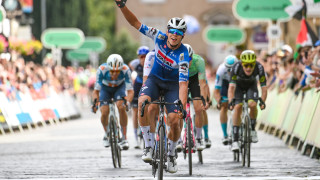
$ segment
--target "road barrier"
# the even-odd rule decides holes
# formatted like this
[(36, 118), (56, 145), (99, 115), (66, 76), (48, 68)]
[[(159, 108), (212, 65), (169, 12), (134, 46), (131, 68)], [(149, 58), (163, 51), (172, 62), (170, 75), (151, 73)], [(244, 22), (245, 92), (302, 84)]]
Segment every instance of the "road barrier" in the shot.
[(313, 89), (305, 92), (304, 96), (300, 92), (298, 96), (294, 94), (290, 89), (282, 93), (278, 93), (278, 89), (274, 89), (268, 93), (268, 98), (266, 102), (266, 110), (262, 111), (259, 111), (258, 121), (259, 129), (262, 129), (266, 132), (274, 135), (284, 140), (287, 145), (292, 146), (301, 151), (301, 154), (306, 154), (313, 158), (319, 158), (320, 153), (320, 133), (319, 129), (320, 125), (320, 103), (318, 103), (320, 98), (320, 94)]
[(35, 89), (24, 88), (23, 90), (15, 90), (4, 92), (0, 91), (0, 133), (5, 134), (9, 132), (13, 132), (17, 129), (21, 131), (25, 128), (30, 128), (38, 126), (38, 125), (43, 126), (47, 124), (55, 123), (80, 116), (79, 110), (76, 108), (75, 104), (76, 104), (68, 90), (65, 90), (61, 92), (57, 92), (53, 87), (48, 87), (35, 90)]

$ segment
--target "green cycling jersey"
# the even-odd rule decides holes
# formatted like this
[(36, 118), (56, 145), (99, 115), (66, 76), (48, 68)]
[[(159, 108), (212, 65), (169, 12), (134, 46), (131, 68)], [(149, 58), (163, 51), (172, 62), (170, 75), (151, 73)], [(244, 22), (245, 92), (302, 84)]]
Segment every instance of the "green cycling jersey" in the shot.
[(197, 74), (198, 74), (198, 79), (201, 80), (205, 79), (206, 81), (205, 65), (205, 61), (201, 56), (197, 54), (193, 54), (192, 58), (192, 62), (190, 67), (189, 68), (189, 77), (191, 77)]

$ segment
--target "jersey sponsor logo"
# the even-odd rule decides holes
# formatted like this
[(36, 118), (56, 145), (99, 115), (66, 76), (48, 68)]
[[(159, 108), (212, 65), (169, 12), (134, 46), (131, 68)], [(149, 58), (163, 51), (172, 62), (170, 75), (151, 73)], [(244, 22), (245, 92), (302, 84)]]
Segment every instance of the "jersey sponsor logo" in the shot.
[(163, 40), (165, 39), (165, 36), (161, 34), (159, 34), (158, 37), (158, 39)]
[(183, 61), (184, 59), (184, 55), (185, 54), (181, 53), (179, 59), (179, 61)]
[(147, 89), (148, 87), (144, 85), (145, 86), (141, 87), (141, 91), (143, 91)]
[(188, 72), (189, 66), (188, 68), (188, 63), (184, 62), (184, 63), (179, 64), (179, 72), (184, 73), (182, 74), (187, 74)]
[(172, 67), (172, 66), (174, 62), (173, 60), (167, 57), (159, 50), (158, 51), (157, 55), (158, 59), (159, 59), (165, 64), (166, 64), (171, 67)]
[(232, 80), (237, 80), (237, 75), (233, 75), (232, 78)]
[(152, 33), (153, 37), (157, 32), (158, 31), (154, 28), (151, 28), (149, 32), (150, 32), (151, 35)]
[(164, 44), (164, 48), (167, 48), (166, 44), (165, 46)]
[(266, 79), (265, 76), (261, 76), (263, 77), (260, 77), (260, 82), (265, 82)]

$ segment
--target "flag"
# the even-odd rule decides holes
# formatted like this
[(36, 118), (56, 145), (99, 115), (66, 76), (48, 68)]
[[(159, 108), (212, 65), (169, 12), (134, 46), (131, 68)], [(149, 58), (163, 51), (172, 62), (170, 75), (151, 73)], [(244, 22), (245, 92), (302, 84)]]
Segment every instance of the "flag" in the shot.
[(294, 18), (298, 20), (300, 20), (304, 17), (306, 17), (307, 12), (307, 8), (305, 0), (302, 0), (302, 2), (294, 2), (296, 3), (286, 7), (285, 10), (288, 14), (289, 16)]
[(314, 32), (313, 32), (311, 28), (305, 19), (303, 18), (301, 21), (301, 28), (296, 40), (296, 44), (300, 44), (302, 46), (314, 46), (318, 39)]

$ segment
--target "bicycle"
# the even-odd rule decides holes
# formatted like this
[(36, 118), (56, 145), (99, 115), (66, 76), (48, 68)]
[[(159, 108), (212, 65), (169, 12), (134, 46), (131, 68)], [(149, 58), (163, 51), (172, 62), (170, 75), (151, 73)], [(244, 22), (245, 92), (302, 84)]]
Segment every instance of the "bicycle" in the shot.
[[(250, 167), (251, 153), (251, 119), (249, 113), (248, 100), (249, 100), (246, 96), (246, 92), (243, 92), (242, 107), (241, 123), (239, 131), (240, 152), (235, 152), (233, 153), (238, 153), (236, 157), (235, 155), (233, 156), (237, 158), (237, 162), (239, 158), (240, 153), (242, 157), (242, 166), (245, 167), (247, 162), (247, 167)], [(261, 98), (257, 98), (260, 102), (259, 106), (260, 105), (262, 104), (265, 105)], [(234, 101), (236, 99), (233, 99), (233, 103)]]
[[(205, 101), (203, 97), (201, 95), (201, 98), (197, 97), (196, 98), (192, 98), (188, 97), (187, 101), (186, 108), (187, 115), (185, 119), (185, 125), (187, 128), (185, 127), (185, 133), (184, 133), (182, 149), (184, 155), (184, 159), (186, 159), (186, 154), (188, 154), (189, 171), (189, 175), (192, 175), (192, 153), (195, 153), (195, 141), (193, 127), (193, 121), (191, 117), (190, 102), (190, 101), (197, 100), (202, 100), (203, 105), (205, 105)], [(203, 164), (202, 151), (198, 151), (198, 155), (199, 161), (202, 165)]]
[[(121, 167), (121, 150), (122, 150), (119, 144), (120, 141), (121, 143), (120, 129), (120, 125), (117, 117), (115, 108), (116, 108), (115, 104), (115, 100), (112, 98), (108, 101), (109, 105), (109, 116), (107, 130), (107, 135), (109, 138), (109, 143), (110, 143), (112, 159), (114, 168), (117, 168), (117, 165), (120, 169)], [(123, 101), (124, 99), (124, 105), (126, 106), (126, 110), (128, 111), (128, 107), (126, 105), (126, 100), (123, 96), (122, 99)], [(95, 99), (93, 104), (95, 105), (97, 101), (97, 99)], [(100, 103), (106, 101), (99, 101)], [(92, 108), (98, 108), (94, 106), (93, 106)]]
[(144, 115), (144, 109), (147, 104), (158, 104), (160, 108), (159, 115), (159, 120), (157, 123), (157, 128), (156, 126), (157, 132), (157, 136), (154, 147), (153, 153), (152, 160), (150, 163), (152, 166), (152, 174), (155, 178), (156, 175), (157, 170), (158, 172), (158, 180), (162, 180), (163, 178), (163, 170), (166, 169), (167, 155), (168, 147), (167, 143), (166, 126), (164, 120), (165, 113), (164, 106), (167, 105), (176, 105), (178, 106), (180, 111), (182, 112), (183, 108), (183, 106), (180, 100), (176, 103), (169, 103), (165, 102), (164, 97), (164, 92), (160, 90), (160, 96), (159, 100), (151, 102), (150, 103), (147, 99), (143, 102), (141, 110), (141, 117), (145, 116)]

